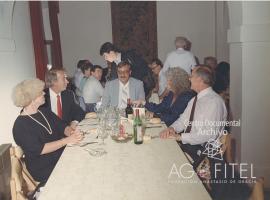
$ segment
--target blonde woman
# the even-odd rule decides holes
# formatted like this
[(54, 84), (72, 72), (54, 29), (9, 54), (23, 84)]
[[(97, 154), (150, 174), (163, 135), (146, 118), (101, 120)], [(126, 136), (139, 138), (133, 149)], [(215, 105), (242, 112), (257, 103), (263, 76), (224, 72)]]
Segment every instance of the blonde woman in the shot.
[(175, 121), (179, 118), (180, 114), (182, 114), (186, 107), (188, 103), (196, 94), (195, 92), (190, 89), (190, 85), (189, 76), (186, 71), (178, 67), (174, 67), (176, 68), (169, 68), (166, 73), (167, 84), (167, 88), (170, 92), (164, 97), (163, 101), (159, 104), (152, 103), (143, 101), (134, 101), (133, 104), (143, 104), (148, 111), (152, 112), (157, 116), (161, 118), (161, 120), (165, 122), (167, 126), (169, 126)]
[(44, 82), (38, 79), (24, 80), (16, 86), (13, 91), (12, 98), (15, 105), (22, 108), (20, 114), (14, 122), (13, 131), (13, 136), (16, 143), (18, 145), (22, 148), (25, 154), (25, 160), (26, 166), (33, 178), (37, 181), (45, 184), (47, 180), (56, 164), (65, 146), (69, 143), (77, 143), (84, 137), (78, 130), (74, 130), (70, 127), (65, 125), (53, 112), (45, 108), (38, 108), (45, 102), (43, 88), (44, 90)]

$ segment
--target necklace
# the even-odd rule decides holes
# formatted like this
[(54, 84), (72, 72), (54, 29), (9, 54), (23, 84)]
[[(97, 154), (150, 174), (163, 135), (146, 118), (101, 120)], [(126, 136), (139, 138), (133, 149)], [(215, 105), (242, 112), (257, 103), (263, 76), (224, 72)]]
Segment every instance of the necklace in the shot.
[(30, 118), (36, 122), (44, 128), (46, 129), (49, 134), (52, 134), (52, 131), (51, 127), (46, 118), (41, 111), (38, 110), (38, 111), (42, 116), (46, 122), (49, 128), (49, 129), (40, 122), (28, 114), (24, 108), (23, 113), (24, 111), (26, 115), (30, 117)]

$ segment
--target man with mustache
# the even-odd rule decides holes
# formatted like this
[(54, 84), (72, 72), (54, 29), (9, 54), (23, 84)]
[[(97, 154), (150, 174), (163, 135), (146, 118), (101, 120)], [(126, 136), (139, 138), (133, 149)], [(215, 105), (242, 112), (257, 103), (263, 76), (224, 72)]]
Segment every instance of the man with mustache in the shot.
[(114, 106), (120, 108), (126, 108), (127, 104), (127, 100), (129, 97), (132, 101), (145, 99), (145, 95), (143, 86), (143, 82), (134, 78), (130, 77), (131, 73), (131, 68), (129, 63), (125, 61), (123, 61), (119, 63), (117, 67), (117, 71), (118, 79), (113, 80), (106, 83), (105, 88), (105, 90), (102, 99), (102, 106)]

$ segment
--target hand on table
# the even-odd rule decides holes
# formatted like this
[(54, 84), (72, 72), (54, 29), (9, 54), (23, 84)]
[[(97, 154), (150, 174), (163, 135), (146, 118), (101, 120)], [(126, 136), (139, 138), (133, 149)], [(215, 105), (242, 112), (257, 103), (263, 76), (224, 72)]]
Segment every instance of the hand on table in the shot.
[(140, 106), (141, 105), (145, 105), (145, 101), (143, 100), (137, 100), (130, 102), (136, 107)]
[(175, 140), (179, 141), (181, 140), (181, 136), (177, 134), (176, 134), (175, 130), (171, 127), (170, 127), (166, 129), (161, 132), (160, 133), (160, 138), (163, 139), (177, 139)]
[(67, 142), (67, 144), (76, 144), (80, 142), (84, 137), (84, 136), (80, 131), (76, 129), (77, 130), (72, 131), (72, 134), (66, 138)]
[(75, 130), (79, 122), (77, 121), (73, 121), (70, 123), (70, 127), (74, 130)]

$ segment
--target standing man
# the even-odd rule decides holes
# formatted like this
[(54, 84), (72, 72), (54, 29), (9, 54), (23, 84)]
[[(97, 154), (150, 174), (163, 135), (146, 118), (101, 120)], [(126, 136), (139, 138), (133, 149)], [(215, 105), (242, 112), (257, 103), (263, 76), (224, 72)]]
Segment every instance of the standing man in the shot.
[(200, 66), (194, 69), (190, 78), (191, 84), (191, 89), (197, 92), (196, 96), (190, 100), (184, 112), (171, 126), (160, 133), (160, 137), (165, 139), (166, 138), (172, 137), (179, 141), (181, 146), (182, 150), (186, 152), (195, 160), (198, 158), (197, 150), (202, 150), (203, 146), (202, 145), (207, 142), (211, 139), (215, 139), (219, 136), (223, 134), (224, 126), (219, 122), (224, 122), (227, 118), (227, 114), (226, 107), (223, 100), (218, 94), (213, 91), (212, 87), (214, 83), (214, 74), (211, 68), (207, 66)]
[(154, 87), (154, 81), (151, 75), (151, 73), (147, 65), (146, 61), (133, 50), (131, 50), (124, 52), (119, 50), (116, 46), (109, 42), (106, 42), (101, 46), (100, 51), (100, 55), (104, 57), (104, 59), (110, 63), (111, 64), (110, 69), (107, 70), (111, 73), (108, 76), (107, 74), (108, 80), (113, 80), (117, 78), (117, 65), (122, 61), (128, 62), (130, 64), (131, 70), (131, 76), (135, 78), (136, 79), (143, 81), (145, 94), (146, 94), (146, 97)]
[(74, 128), (75, 128), (77, 123), (83, 119), (84, 119), (85, 115), (84, 111), (82, 109), (79, 105), (75, 103), (75, 97), (73, 92), (69, 90), (66, 90), (66, 89), (68, 82), (66, 74), (64, 69), (52, 69), (46, 72), (45, 79), (46, 85), (47, 87), (44, 92), (45, 92), (45, 104), (42, 106), (48, 108), (52, 110), (62, 121), (68, 125), (70, 125)]
[(124, 61), (125, 62), (120, 62), (117, 67), (117, 69), (118, 79), (113, 80), (106, 83), (105, 88), (104, 94), (102, 98), (102, 106), (115, 106), (119, 108), (126, 108), (127, 104), (127, 100), (129, 97), (132, 101), (137, 100), (143, 100), (145, 99), (145, 95), (143, 87), (143, 82), (134, 78), (130, 77), (131, 73), (131, 67), (129, 63)]
[(193, 54), (189, 51), (185, 50), (186, 47), (187, 49), (187, 42), (188, 40), (184, 37), (176, 37), (175, 42), (175, 44), (176, 50), (169, 53), (164, 63), (163, 71), (165, 72), (169, 69), (167, 68), (178, 67), (179, 67), (183, 69), (190, 75), (192, 70), (195, 65), (196, 67), (196, 62)]

